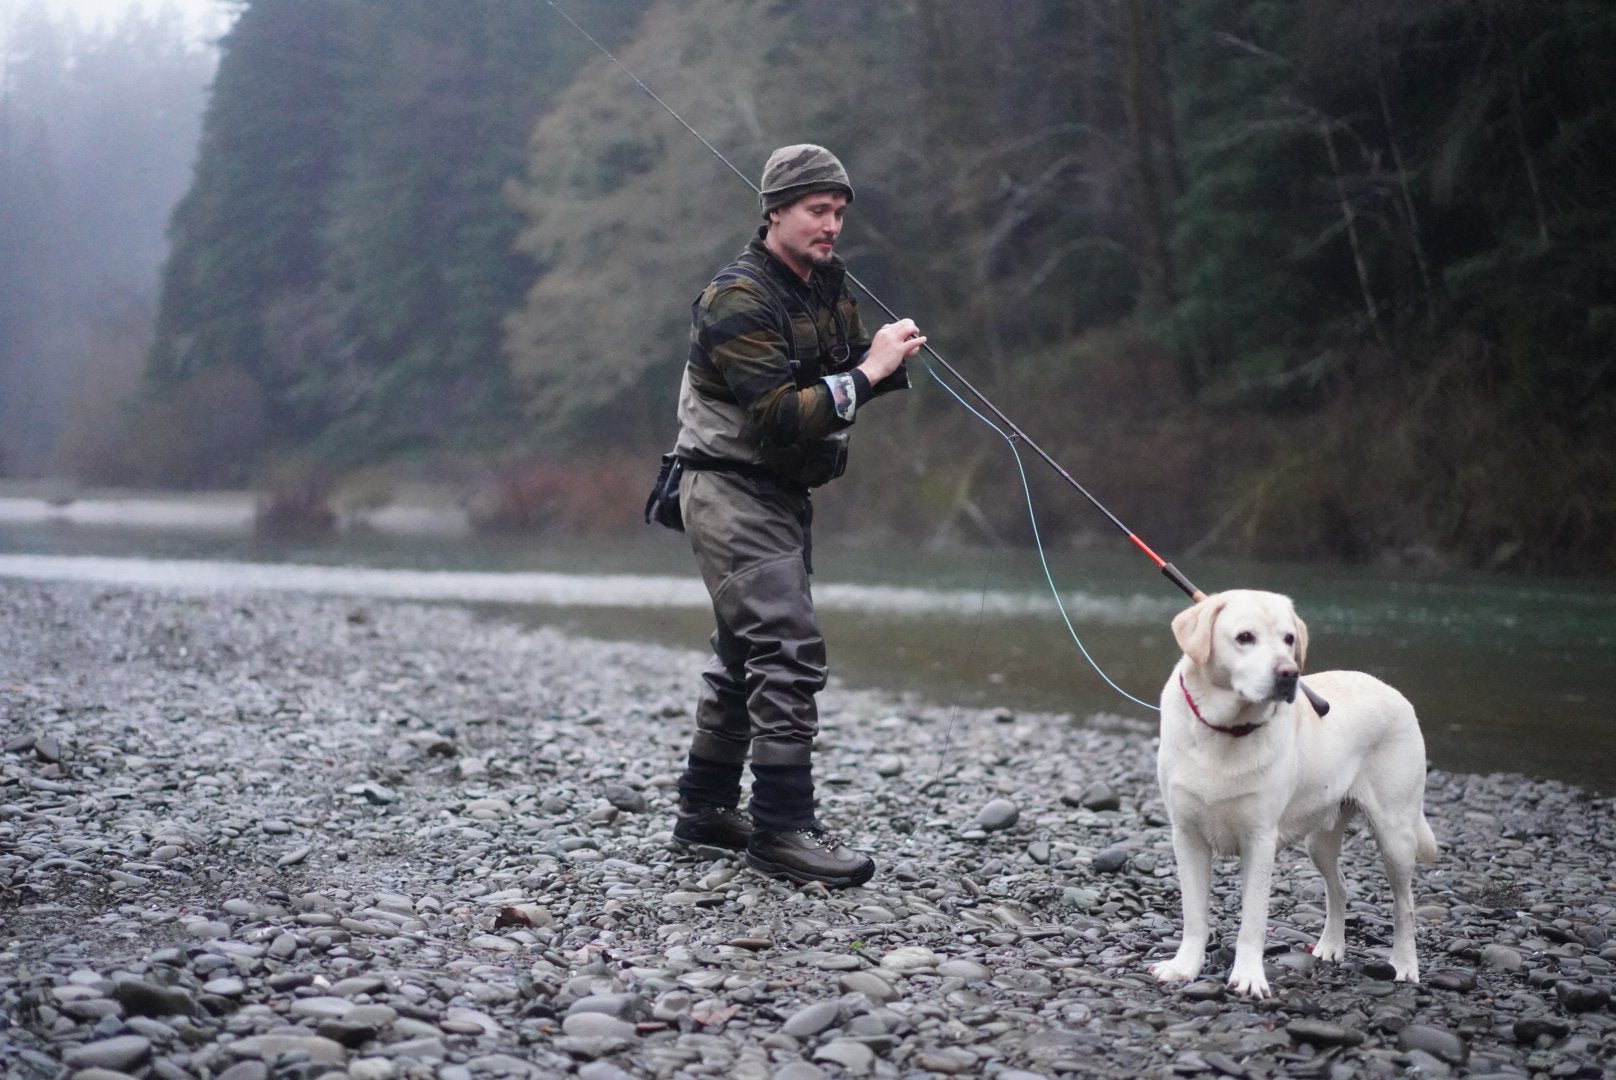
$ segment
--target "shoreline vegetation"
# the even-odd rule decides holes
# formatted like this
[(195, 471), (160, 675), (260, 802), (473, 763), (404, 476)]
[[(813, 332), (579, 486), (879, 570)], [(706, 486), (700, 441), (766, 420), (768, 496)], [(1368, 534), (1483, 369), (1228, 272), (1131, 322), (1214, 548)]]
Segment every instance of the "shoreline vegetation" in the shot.
[[(58, 480), (0, 480), (0, 524), (190, 531), (236, 535), (323, 537), (366, 532), (411, 537), (450, 538), (489, 535), (633, 536), (648, 528), (640, 517), (637, 462), (577, 474), (560, 465), (448, 482), (385, 479), (385, 471), (371, 470), (347, 480), (286, 481), (256, 489), (197, 490), (103, 487)], [(1309, 560), (1335, 566), (1359, 564), (1437, 572), (1472, 569), (1525, 579), (1544, 573), (1513, 564), (1506, 551), (1489, 565), (1476, 567), (1457, 555), (1419, 542), (1363, 548), (1351, 560), (1326, 552), (1268, 551), (1266, 557), (1283, 561)], [(962, 528), (947, 521), (977, 518), (979, 507), (954, 508), (924, 543), (931, 548), (983, 546), (1016, 549), (1032, 546), (1034, 539), (990, 528)], [(1088, 550), (1118, 543), (1118, 535), (1102, 528), (1103, 520), (1076, 527), (1067, 511), (1050, 512), (1050, 491), (1038, 512), (1042, 542)], [(832, 493), (815, 524), (824, 533), (911, 542), (894, 536), (890, 517), (873, 525), (847, 509)], [(1179, 549), (1185, 559), (1206, 554), (1253, 558), (1249, 544), (1227, 541), (1237, 515), (1231, 514), (1207, 535)], [(1608, 578), (1608, 566), (1554, 566), (1555, 577)], [(1067, 488), (1057, 488), (1053, 498), (1078, 500)], [(1052, 520), (1066, 524), (1065, 532), (1051, 526)]]
[(1239, 897), (1232, 863), (1218, 863), (1208, 977), (1181, 989), (1156, 985), (1145, 968), (1172, 950), (1180, 928), (1169, 832), (1155, 786), (1151, 729), (994, 708), (947, 710), (910, 696), (830, 686), (822, 699), (821, 816), (880, 864), (868, 887), (834, 893), (765, 880), (722, 853), (681, 854), (670, 848), (671, 802), (700, 657), (692, 651), (582, 639), (441, 605), (267, 594), (206, 596), (102, 585), (0, 581), (0, 707), (8, 718), (0, 773), (0, 1072), (29, 1080), (61, 1076), (399, 1078), (732, 1076), (740, 1080), (973, 1075), (1005, 1080), (1064, 1077), (1601, 1076), (1616, 1066), (1616, 911), (1611, 902), (1616, 802), (1560, 783), (1431, 771), (1426, 806), (1443, 851), (1415, 881), (1421, 983), (1388, 981), (1389, 901), (1368, 834), (1347, 840), (1348, 959), (1320, 965), (1305, 951), (1322, 922), (1322, 884), (1296, 848), (1280, 853), (1268, 937), (1273, 999), (1244, 1000), (1224, 987)]

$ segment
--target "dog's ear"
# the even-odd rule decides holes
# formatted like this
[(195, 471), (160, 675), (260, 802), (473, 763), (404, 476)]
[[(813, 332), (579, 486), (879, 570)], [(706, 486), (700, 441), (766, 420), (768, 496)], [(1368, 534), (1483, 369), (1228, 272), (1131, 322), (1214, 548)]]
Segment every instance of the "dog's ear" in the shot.
[(1210, 660), (1212, 649), (1212, 632), (1217, 615), (1223, 610), (1226, 601), (1222, 597), (1214, 595), (1179, 613), (1171, 622), (1175, 639), (1187, 657), (1197, 665), (1204, 665)]
[(1293, 610), (1294, 621), (1296, 629), (1296, 640), (1294, 653), (1296, 662), (1299, 669), (1304, 668), (1308, 641), (1308, 630), (1306, 625), (1299, 615), (1295, 615)]

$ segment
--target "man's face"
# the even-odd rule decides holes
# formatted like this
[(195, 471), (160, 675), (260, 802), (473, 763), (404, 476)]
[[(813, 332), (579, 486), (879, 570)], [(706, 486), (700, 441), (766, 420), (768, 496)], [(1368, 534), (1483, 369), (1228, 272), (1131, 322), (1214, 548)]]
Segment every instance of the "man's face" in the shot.
[(848, 197), (838, 190), (810, 194), (781, 209), (770, 213), (767, 243), (771, 250), (801, 276), (806, 278), (812, 269), (829, 263), (841, 228)]

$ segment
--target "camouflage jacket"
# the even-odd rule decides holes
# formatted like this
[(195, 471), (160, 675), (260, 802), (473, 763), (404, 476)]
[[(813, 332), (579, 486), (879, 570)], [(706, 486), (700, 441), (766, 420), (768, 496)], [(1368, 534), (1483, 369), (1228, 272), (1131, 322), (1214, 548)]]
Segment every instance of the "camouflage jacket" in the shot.
[(760, 465), (789, 480), (813, 486), (839, 475), (845, 460), (847, 431), (859, 407), (878, 393), (907, 384), (898, 372), (873, 389), (862, 372), (854, 370), (870, 346), (855, 302), (845, 286), (845, 269), (839, 257), (803, 282), (765, 247), (766, 226), (761, 228), (733, 263), (718, 274), (693, 304), (690, 344), (679, 397), (680, 432), (675, 449), (682, 458)]

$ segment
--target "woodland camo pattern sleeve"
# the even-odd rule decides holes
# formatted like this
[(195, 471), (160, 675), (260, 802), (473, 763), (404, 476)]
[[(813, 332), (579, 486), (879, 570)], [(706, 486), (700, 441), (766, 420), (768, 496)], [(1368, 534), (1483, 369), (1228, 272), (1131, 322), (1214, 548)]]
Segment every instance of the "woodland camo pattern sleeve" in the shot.
[[(691, 378), (696, 391), (738, 404), (764, 445), (783, 446), (829, 435), (848, 426), (851, 421), (837, 414), (831, 388), (820, 378), (800, 389), (794, 378), (785, 341), (778, 330), (775, 312), (756, 284), (741, 280), (711, 284), (701, 297), (699, 316), (693, 327)], [(869, 381), (857, 371), (850, 373), (859, 402), (870, 398)], [(854, 308), (850, 346), (868, 348)], [(829, 312), (825, 312), (822, 332), (831, 330)], [(799, 364), (816, 362), (798, 352)], [(851, 356), (863, 356), (861, 348)]]

